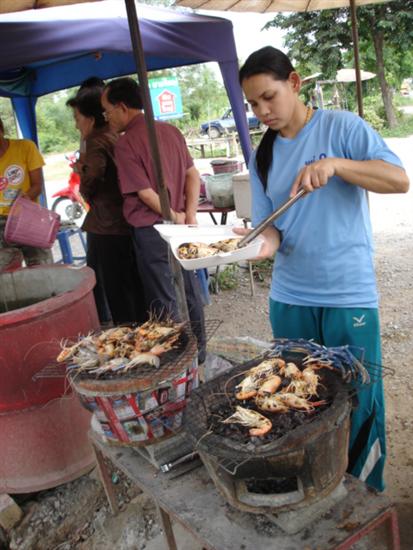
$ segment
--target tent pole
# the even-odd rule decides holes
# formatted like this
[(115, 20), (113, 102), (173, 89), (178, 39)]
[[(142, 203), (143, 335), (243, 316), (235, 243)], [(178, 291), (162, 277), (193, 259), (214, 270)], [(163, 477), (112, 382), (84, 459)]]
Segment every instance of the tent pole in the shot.
[(134, 0), (125, 0), (126, 8), (134, 58), (136, 66), (139, 81), (141, 88), (145, 119), (153, 162), (154, 172), (161, 204), (162, 215), (165, 220), (172, 221), (169, 199), (167, 189), (164, 181), (159, 149), (156, 135), (153, 111), (150, 97), (147, 74), (146, 63), (144, 56), (140, 30)]
[(355, 0), (350, 0), (350, 5), (351, 19), (353, 40), (354, 56), (355, 65), (356, 81), (356, 87), (358, 107), (358, 112), (360, 117), (364, 117), (363, 105), (362, 92), (362, 86), (360, 69), (359, 56), (358, 25), (357, 27), (356, 9)]
[[(172, 223), (172, 218), (167, 187), (164, 181), (160, 153), (156, 136), (155, 125), (149, 90), (146, 65), (137, 14), (134, 0), (125, 0), (125, 4), (126, 8), (134, 58), (139, 81), (141, 87), (145, 119), (151, 152), (154, 171), (161, 206), (162, 216), (167, 222)], [(169, 261), (173, 275), (177, 301), (178, 310), (182, 320), (189, 321), (189, 315), (181, 266), (169, 249)]]

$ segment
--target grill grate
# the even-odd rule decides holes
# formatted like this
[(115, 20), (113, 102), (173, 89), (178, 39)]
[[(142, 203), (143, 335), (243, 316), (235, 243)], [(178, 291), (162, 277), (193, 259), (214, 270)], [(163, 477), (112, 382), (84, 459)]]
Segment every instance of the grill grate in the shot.
[[(192, 343), (191, 333), (185, 331), (181, 336), (175, 349), (173, 349), (161, 356), (161, 363), (159, 368), (143, 365), (136, 368), (129, 373), (120, 374), (110, 373), (100, 377), (95, 377), (87, 373), (74, 373), (70, 375), (79, 380), (88, 380), (92, 379), (100, 381), (117, 379), (128, 380), (150, 379), (154, 385), (164, 380), (168, 380), (178, 372), (187, 366), (188, 360), (193, 358), (194, 351)], [(50, 378), (66, 378), (67, 372), (64, 363), (54, 363), (46, 366), (38, 372), (32, 378), (34, 381), (39, 379)], [(215, 334), (222, 322), (219, 320), (206, 320), (204, 327), (205, 338), (206, 342)], [(194, 336), (199, 336), (202, 331), (202, 327), (198, 327), (192, 322), (191, 327)]]
[[(328, 401), (325, 405), (319, 407), (311, 414), (298, 411), (291, 411), (287, 414), (261, 413), (272, 420), (273, 429), (268, 435), (258, 438), (249, 437), (248, 429), (231, 423), (231, 430), (219, 427), (224, 425), (222, 421), (233, 413), (237, 404), (247, 408), (255, 408), (250, 402), (238, 401), (233, 396), (235, 387), (245, 375), (245, 371), (258, 364), (271, 354), (267, 353), (238, 366), (194, 390), (191, 394), (185, 413), (186, 430), (194, 442), (195, 448), (202, 452), (210, 453), (216, 457), (221, 468), (235, 476), (238, 470), (244, 470), (243, 466), (253, 467), (254, 461), (278, 452), (285, 440), (305, 438), (309, 423), (326, 423), (330, 413), (344, 401), (348, 402), (351, 386), (343, 382), (336, 372), (325, 368), (318, 398)], [(300, 356), (297, 353), (283, 356), (288, 361), (293, 361), (300, 366), (305, 355)]]
[(353, 389), (360, 389), (376, 382), (386, 376), (394, 374), (394, 370), (390, 368), (375, 364), (365, 360), (365, 353), (363, 348), (352, 346), (329, 347), (323, 346), (311, 340), (298, 339), (294, 340), (284, 339), (274, 339), (274, 341), (272, 353), (276, 356), (284, 356), (284, 355), (304, 357), (303, 364), (308, 366), (315, 363), (327, 365), (337, 370), (341, 375), (344, 381), (350, 383)]
[(66, 378), (66, 370), (64, 365), (60, 364), (49, 364), (42, 369), (33, 376), (32, 379), (34, 381), (41, 379), (56, 378)]

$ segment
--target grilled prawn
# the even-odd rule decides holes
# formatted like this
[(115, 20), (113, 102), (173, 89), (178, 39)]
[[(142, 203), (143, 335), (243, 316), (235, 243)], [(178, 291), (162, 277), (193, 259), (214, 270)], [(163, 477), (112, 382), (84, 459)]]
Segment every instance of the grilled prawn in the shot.
[(237, 423), (250, 428), (249, 431), (250, 436), (256, 436), (260, 437), (265, 435), (272, 429), (272, 424), (270, 420), (261, 414), (255, 411), (238, 406), (237, 406), (234, 414), (221, 422), (229, 424)]
[(199, 242), (191, 242), (187, 243), (184, 243), (179, 246), (177, 250), (178, 257), (181, 259), (195, 259), (207, 257), (217, 254), (219, 250), (211, 245)]
[(246, 400), (255, 397), (259, 388), (282, 367), (285, 366), (285, 362), (281, 359), (277, 358), (271, 358), (263, 361), (259, 364), (248, 371), (247, 375), (236, 387), (236, 392), (235, 397), (239, 400)]

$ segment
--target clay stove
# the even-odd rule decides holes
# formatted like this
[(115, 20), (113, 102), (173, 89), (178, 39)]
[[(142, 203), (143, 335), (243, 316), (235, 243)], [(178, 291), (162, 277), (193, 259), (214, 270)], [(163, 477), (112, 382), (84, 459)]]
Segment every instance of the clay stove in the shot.
[[(214, 424), (220, 423), (219, 417), (229, 404), (229, 398), (239, 380), (235, 375), (243, 372), (263, 361), (261, 357), (238, 367), (203, 385), (192, 393), (186, 412), (186, 427), (194, 442), (206, 467), (218, 490), (231, 505), (242, 511), (258, 514), (264, 514), (280, 520), (281, 527), (290, 532), (296, 532), (305, 526), (305, 516), (312, 520), (315, 515), (323, 513), (332, 505), (332, 500), (346, 496), (341, 484), (347, 467), (347, 457), (350, 417), (352, 405), (348, 387), (337, 374), (330, 371), (323, 372), (323, 386), (328, 395), (329, 405), (316, 413), (296, 413), (295, 427), (282, 435), (270, 435), (265, 438), (235, 438), (214, 428)], [(294, 358), (284, 357), (298, 363), (296, 355)], [(291, 513), (299, 521), (291, 520)], [(287, 522), (281, 519), (290, 516)]]

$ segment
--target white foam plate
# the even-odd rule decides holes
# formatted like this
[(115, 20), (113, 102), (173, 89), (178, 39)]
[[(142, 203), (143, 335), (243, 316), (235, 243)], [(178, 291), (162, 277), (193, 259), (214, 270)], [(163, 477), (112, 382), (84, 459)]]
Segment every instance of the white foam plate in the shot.
[(258, 237), (246, 246), (231, 252), (221, 252), (215, 255), (203, 258), (193, 259), (182, 259), (178, 257), (177, 250), (182, 243), (193, 242), (200, 242), (208, 244), (224, 239), (238, 237), (231, 231), (229, 235), (227, 231), (219, 235), (203, 234), (198, 234), (192, 238), (188, 238), (188, 233), (185, 238), (179, 237), (171, 237), (169, 241), (172, 251), (174, 255), (185, 270), (193, 270), (207, 268), (255, 258), (258, 254), (263, 242), (262, 238)]
[(212, 237), (216, 241), (238, 236), (231, 229), (235, 226), (225, 225), (191, 225), (169, 224), (157, 224), (153, 226), (160, 234), (165, 241), (169, 242), (173, 238), (178, 238), (182, 237), (182, 242), (186, 242), (199, 241), (198, 237), (207, 235)]

